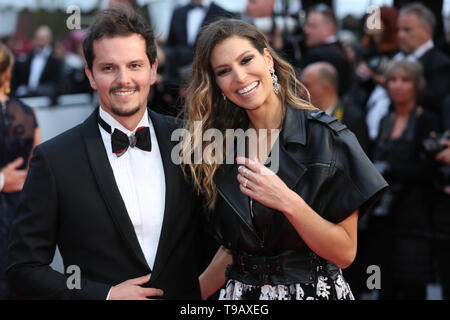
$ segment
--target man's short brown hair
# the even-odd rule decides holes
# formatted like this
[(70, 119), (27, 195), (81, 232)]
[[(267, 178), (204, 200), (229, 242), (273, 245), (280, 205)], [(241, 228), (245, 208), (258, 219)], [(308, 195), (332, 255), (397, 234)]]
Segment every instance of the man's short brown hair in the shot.
[(146, 53), (151, 64), (155, 63), (156, 55), (156, 48), (153, 30), (147, 22), (133, 10), (122, 6), (116, 6), (102, 11), (96, 15), (94, 22), (90, 27), (86, 36), (83, 42), (83, 49), (88, 68), (92, 71), (92, 66), (95, 55), (93, 48), (94, 41), (98, 40), (104, 37), (127, 36), (134, 34), (139, 34), (145, 39), (146, 47)]

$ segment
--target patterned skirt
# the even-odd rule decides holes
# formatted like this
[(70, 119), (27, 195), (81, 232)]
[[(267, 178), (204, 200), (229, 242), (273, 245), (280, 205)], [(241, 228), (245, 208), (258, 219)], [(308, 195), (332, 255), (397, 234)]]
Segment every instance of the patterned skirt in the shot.
[(226, 282), (225, 286), (220, 290), (219, 300), (355, 300), (350, 287), (340, 273), (335, 280), (331, 279), (327, 274), (320, 274), (324, 270), (319, 270), (319, 274), (315, 283), (309, 283), (281, 285), (270, 285), (256, 286), (242, 283), (236, 280), (230, 279)]

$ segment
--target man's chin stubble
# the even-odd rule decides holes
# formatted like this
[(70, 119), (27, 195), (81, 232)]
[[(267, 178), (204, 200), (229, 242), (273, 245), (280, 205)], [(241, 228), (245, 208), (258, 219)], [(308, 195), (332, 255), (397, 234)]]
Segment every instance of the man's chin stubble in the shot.
[(141, 108), (142, 107), (138, 106), (135, 108), (130, 110), (124, 111), (120, 110), (114, 106), (113, 107), (112, 105), (111, 110), (116, 116), (124, 117), (128, 117), (133, 115), (137, 113)]

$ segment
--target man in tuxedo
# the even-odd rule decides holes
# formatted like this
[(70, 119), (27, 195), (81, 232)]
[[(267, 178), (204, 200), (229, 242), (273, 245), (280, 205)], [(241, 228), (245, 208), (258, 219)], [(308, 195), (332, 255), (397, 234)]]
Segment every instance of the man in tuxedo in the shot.
[(199, 31), (201, 27), (217, 19), (225, 17), (231, 18), (233, 16), (228, 11), (217, 5), (211, 0), (193, 0), (186, 5), (176, 8), (173, 13), (171, 20), (168, 38), (166, 43), (165, 50), (167, 58), (167, 75), (172, 78), (178, 78), (180, 68), (190, 64), (192, 62), (194, 49), (193, 48)]
[(338, 87), (339, 87), (337, 71), (330, 63), (324, 62), (317, 62), (307, 66), (301, 73), (301, 81), (307, 88), (310, 94), (312, 104), (318, 108), (335, 117), (349, 128), (355, 135), (366, 153), (368, 152), (369, 140), (367, 126), (364, 118), (364, 114), (361, 109), (339, 98), (338, 93)]
[(442, 111), (442, 105), (445, 97), (448, 93), (450, 86), (450, 58), (434, 46), (433, 37), (433, 31), (435, 27), (435, 18), (432, 12), (422, 4), (417, 3), (413, 3), (402, 8), (399, 13), (398, 26), (398, 41), (401, 52), (392, 58), (395, 60), (405, 58), (418, 61), (422, 64), (426, 81), (426, 85), (425, 89), (419, 97), (418, 101), (423, 107), (440, 115)]
[(309, 64), (322, 61), (331, 63), (337, 69), (339, 80), (339, 95), (342, 96), (348, 89), (351, 77), (351, 67), (342, 44), (338, 41), (337, 34), (337, 20), (331, 8), (323, 4), (320, 4), (309, 11), (304, 29), (306, 49), (305, 53), (299, 62), (295, 66), (301, 69), (305, 68)]
[[(180, 168), (171, 161), (171, 151), (176, 142), (171, 142), (171, 133), (178, 125), (173, 118), (156, 114), (147, 108), (147, 98), (151, 86), (155, 81), (157, 67), (156, 50), (152, 29), (133, 11), (120, 6), (105, 10), (98, 14), (83, 43), (83, 49), (87, 64), (85, 71), (93, 89), (98, 91), (100, 105), (85, 122), (42, 144), (35, 149), (22, 197), (14, 222), (9, 249), (8, 277), (13, 289), (19, 297), (49, 299), (146, 299), (151, 296), (166, 299), (200, 299), (196, 253), (198, 201), (192, 190), (186, 182)], [(53, 270), (49, 267), (57, 245), (67, 270), (79, 270), (80, 282), (78, 288), (72, 277), (73, 271), (66, 276)]]
[(33, 41), (34, 45), (34, 49), (24, 61), (18, 61), (17, 65), (14, 69), (12, 88), (15, 95), (19, 97), (32, 96), (47, 96), (53, 99), (59, 94), (61, 81), (62, 63), (60, 59), (55, 56), (51, 45), (53, 40), (52, 31), (48, 26), (42, 25), (36, 30)]

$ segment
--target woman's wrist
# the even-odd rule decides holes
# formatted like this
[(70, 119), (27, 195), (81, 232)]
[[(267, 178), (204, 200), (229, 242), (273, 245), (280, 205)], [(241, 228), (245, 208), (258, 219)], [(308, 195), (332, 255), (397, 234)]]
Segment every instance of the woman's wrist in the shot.
[(299, 208), (303, 207), (306, 204), (300, 196), (296, 193), (290, 189), (288, 189), (288, 190), (285, 194), (285, 201), (282, 202), (282, 208), (281, 212), (283, 212), (284, 213), (286, 217), (292, 217), (297, 213), (299, 212)]

